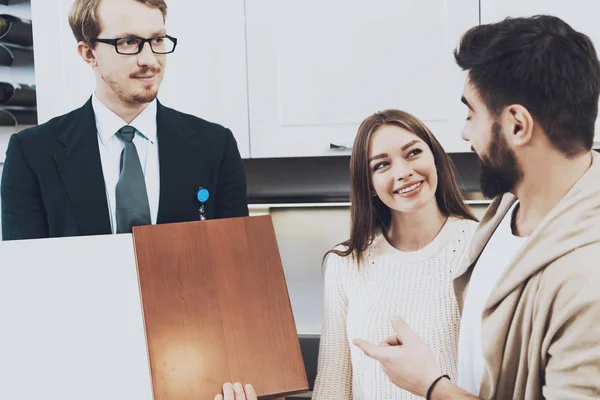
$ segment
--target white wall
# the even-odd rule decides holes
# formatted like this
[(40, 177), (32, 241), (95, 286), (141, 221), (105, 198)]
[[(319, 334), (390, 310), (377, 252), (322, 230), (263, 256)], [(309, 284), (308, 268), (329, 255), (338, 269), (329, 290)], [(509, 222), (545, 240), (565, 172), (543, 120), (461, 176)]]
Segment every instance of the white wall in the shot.
[(273, 209), (271, 213), (285, 274), (298, 332), (304, 334), (320, 334), (322, 317), (323, 297), (322, 260), (325, 253), (339, 243), (347, 239), (349, 235), (349, 208), (319, 207), (317, 208)]

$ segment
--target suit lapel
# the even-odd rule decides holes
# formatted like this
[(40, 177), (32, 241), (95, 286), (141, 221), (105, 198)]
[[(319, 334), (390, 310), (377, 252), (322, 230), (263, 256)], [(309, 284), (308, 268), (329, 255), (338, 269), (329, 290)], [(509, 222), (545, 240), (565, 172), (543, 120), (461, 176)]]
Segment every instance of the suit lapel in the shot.
[(109, 234), (111, 230), (105, 186), (98, 145), (97, 131), (91, 99), (73, 114), (73, 122), (70, 126), (58, 139), (63, 148), (55, 153), (54, 158), (60, 176), (65, 187), (82, 235)]
[(156, 223), (182, 222), (190, 218), (181, 218), (190, 208), (195, 197), (196, 186), (194, 186), (198, 152), (190, 143), (191, 132), (189, 132), (178, 114), (163, 106), (158, 101), (157, 108), (157, 130), (160, 170), (160, 186), (159, 209)]

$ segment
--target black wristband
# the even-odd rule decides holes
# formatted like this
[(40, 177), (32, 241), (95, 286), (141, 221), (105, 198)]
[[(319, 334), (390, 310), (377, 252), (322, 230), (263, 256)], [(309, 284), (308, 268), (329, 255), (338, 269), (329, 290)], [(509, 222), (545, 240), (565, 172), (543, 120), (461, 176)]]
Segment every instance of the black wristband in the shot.
[(441, 379), (446, 378), (450, 381), (450, 377), (447, 375), (443, 375), (434, 380), (434, 381), (429, 388), (427, 392), (426, 399), (426, 400), (430, 400), (430, 397), (435, 386)]

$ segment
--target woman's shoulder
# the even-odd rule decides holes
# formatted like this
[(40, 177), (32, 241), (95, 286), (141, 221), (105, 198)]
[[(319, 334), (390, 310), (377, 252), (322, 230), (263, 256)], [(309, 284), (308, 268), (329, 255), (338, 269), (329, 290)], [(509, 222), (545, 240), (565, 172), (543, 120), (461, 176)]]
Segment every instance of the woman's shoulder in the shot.
[(354, 272), (358, 270), (356, 259), (352, 253), (346, 254), (349, 246), (342, 244), (336, 246), (331, 250), (328, 251), (324, 257), (322, 268), (322, 271), (326, 284), (331, 284), (334, 282), (346, 282)]
[(346, 242), (337, 245), (332, 249), (327, 252), (324, 258), (324, 268), (331, 267), (346, 270), (358, 270), (359, 264), (362, 264), (364, 260), (379, 252), (378, 248), (383, 244), (381, 242), (383, 235), (378, 231), (371, 239), (358, 260), (357, 257), (356, 252), (348, 252), (349, 246)]
[(453, 217), (450, 217), (448, 222), (452, 224), (456, 236), (466, 240), (470, 241), (477, 228), (480, 224), (477, 222), (469, 219)]
[(348, 251), (348, 246), (343, 243), (337, 245), (332, 249), (327, 252), (324, 257), (324, 268), (332, 266), (347, 264), (353, 257), (351, 253), (347, 253)]
[(449, 221), (459, 227), (463, 230), (472, 230), (476, 229), (479, 224), (478, 222), (473, 220), (460, 217), (451, 217), (450, 216)]

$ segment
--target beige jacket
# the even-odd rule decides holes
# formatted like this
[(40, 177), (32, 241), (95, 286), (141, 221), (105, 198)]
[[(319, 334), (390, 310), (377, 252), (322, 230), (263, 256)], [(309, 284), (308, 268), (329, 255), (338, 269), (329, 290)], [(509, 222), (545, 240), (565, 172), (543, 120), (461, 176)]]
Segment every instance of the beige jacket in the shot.
[[(488, 399), (600, 399), (600, 155), (594, 152), (592, 166), (559, 203), (542, 221), (516, 255), (493, 289), (484, 309), (482, 323), (483, 344), (486, 369), (481, 385), (480, 398)], [(473, 238), (469, 262), (459, 271), (453, 284), (461, 313), (470, 277), (480, 255), (493, 232), (516, 199), (512, 194), (506, 194), (492, 203)]]

